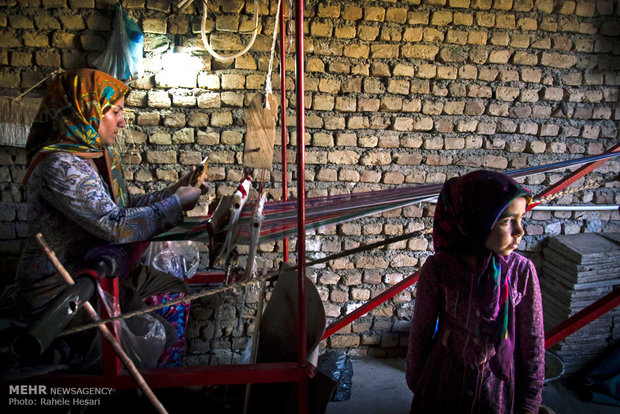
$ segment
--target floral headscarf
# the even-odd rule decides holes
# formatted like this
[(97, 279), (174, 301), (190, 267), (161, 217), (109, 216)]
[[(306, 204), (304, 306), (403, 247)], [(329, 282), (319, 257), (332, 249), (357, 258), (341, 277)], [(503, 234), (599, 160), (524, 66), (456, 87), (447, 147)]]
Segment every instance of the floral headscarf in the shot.
[(504, 259), (484, 246), (495, 223), (510, 203), (518, 197), (525, 197), (528, 204), (531, 200), (531, 193), (509, 177), (500, 173), (489, 171), (475, 171), (460, 177), (452, 178), (445, 183), (440, 193), (434, 215), (433, 241), (435, 250), (476, 256), (483, 265), (478, 281), (477, 294), (483, 318), (491, 323), (496, 339), (496, 357), (490, 361), (491, 367), (499, 377), (507, 376), (510, 369), (502, 364), (512, 359), (505, 358), (504, 354), (511, 353), (514, 348), (514, 310), (509, 299), (510, 281), (506, 275), (507, 265)]
[(102, 116), (119, 100), (128, 94), (129, 88), (126, 84), (103, 72), (91, 69), (79, 69), (61, 73), (51, 81), (44, 96), (30, 131), (26, 146), (28, 169), (24, 182), (26, 183), (31, 172), (42, 159), (53, 152), (60, 151), (72, 153), (83, 158), (94, 158), (105, 157), (110, 182), (116, 203), (122, 207), (127, 203), (127, 191), (119, 155), (113, 148), (102, 144), (98, 132)]

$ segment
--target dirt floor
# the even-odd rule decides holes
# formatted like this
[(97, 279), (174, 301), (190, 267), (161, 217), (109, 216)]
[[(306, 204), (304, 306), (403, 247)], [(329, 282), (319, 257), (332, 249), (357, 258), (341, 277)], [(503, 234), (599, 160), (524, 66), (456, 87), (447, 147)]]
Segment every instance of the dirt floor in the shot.
[[(353, 359), (353, 377), (351, 397), (349, 401), (330, 402), (326, 414), (358, 414), (362, 413), (375, 414), (409, 414), (412, 394), (407, 387), (405, 380), (405, 361), (401, 359)], [(597, 404), (585, 401), (577, 390), (561, 380), (557, 380), (546, 384), (543, 393), (543, 405), (547, 406), (557, 414), (620, 414), (620, 407)]]

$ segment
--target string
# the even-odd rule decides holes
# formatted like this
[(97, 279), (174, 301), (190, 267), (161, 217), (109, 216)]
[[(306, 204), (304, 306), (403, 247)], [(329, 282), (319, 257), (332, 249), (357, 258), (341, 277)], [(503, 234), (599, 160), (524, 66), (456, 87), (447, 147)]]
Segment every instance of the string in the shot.
[[(337, 224), (426, 201), (435, 201), (443, 184), (427, 184), (416, 186), (323, 197), (306, 198), (306, 229), (310, 230), (329, 225)], [(261, 242), (275, 241), (296, 233), (297, 200), (286, 201), (272, 201), (265, 204), (265, 219), (261, 228)], [(153, 240), (187, 240), (209, 241), (208, 218), (196, 218), (185, 222), (172, 230), (158, 236)], [(620, 152), (615, 152), (511, 171), (505, 173), (514, 178), (518, 178), (619, 156)], [(239, 218), (239, 231), (236, 244), (248, 245), (251, 237), (251, 214), (253, 210), (253, 203), (247, 203)]]
[(585, 184), (577, 188), (567, 189), (554, 194), (551, 194), (547, 196), (539, 198), (535, 198), (532, 202), (543, 204), (541, 203), (546, 203), (560, 197), (582, 191), (588, 189), (595, 188), (599, 188), (602, 183), (595, 181), (588, 184)]
[[(273, 31), (269, 62), (267, 75), (265, 83), (265, 107), (268, 111), (270, 108), (268, 97), (272, 92), (272, 84), (271, 80), (273, 63), (275, 53), (275, 49), (279, 23), (278, 13), (280, 12), (281, 0), (278, 0), (275, 16), (274, 27)], [(286, 58), (283, 55), (281, 58), (282, 59)]]
[(14, 98), (12, 98), (16, 101), (18, 101), (31, 91), (43, 83), (49, 78), (65, 71), (61, 68), (58, 69), (50, 73), (38, 82), (21, 94)]

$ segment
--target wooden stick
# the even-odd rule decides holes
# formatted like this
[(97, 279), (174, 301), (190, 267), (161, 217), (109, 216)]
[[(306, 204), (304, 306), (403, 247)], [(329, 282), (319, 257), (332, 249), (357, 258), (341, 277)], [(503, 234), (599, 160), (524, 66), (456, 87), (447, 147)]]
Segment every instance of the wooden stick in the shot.
[(178, 2), (177, 7), (180, 10), (189, 5), (194, 1), (192, 0), (182, 0)]
[(189, 184), (193, 184), (194, 187), (196, 187), (200, 188), (206, 176), (208, 163), (208, 156), (203, 159), (203, 160), (199, 166), (197, 167), (202, 169), (199, 171), (195, 171), (194, 177), (195, 181), (195, 182)]
[[(166, 409), (157, 398), (136, 367), (133, 362), (121, 347), (120, 343), (115, 338), (105, 324), (97, 325), (101, 333), (111, 345), (114, 350), (123, 362), (130, 373), (146, 396), (158, 412), (163, 414), (167, 414)], [(74, 282), (71, 276), (57, 258), (54, 251), (51, 250), (45, 241), (41, 233), (37, 233), (36, 237), (39, 243), (48, 257), (64, 280), (71, 286)], [(101, 320), (92, 305), (87, 301), (83, 306), (90, 318), (96, 323)]]
[(12, 98), (16, 101), (17, 101), (21, 100), (24, 96), (44, 82), (49, 78), (59, 73), (63, 72), (65, 71), (61, 68), (58, 69), (50, 73), (38, 82), (21, 94), (14, 98)]
[[(264, 278), (260, 283), (260, 289), (257, 313), (256, 317), (255, 322), (254, 330), (252, 336), (252, 342), (250, 360), (250, 364), (254, 364), (256, 359), (258, 341), (259, 337), (261, 317), (262, 317), (264, 298), (265, 300), (266, 281)], [(251, 384), (246, 384), (245, 396), (244, 401), (243, 414), (247, 413), (249, 406), (249, 402), (251, 390)]]

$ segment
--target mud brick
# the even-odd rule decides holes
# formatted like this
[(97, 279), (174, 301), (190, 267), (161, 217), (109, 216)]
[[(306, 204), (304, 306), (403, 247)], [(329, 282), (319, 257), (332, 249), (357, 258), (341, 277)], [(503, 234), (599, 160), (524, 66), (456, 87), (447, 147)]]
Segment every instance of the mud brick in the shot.
[(490, 52), (488, 62), (494, 64), (504, 64), (508, 62), (512, 54), (513, 53), (509, 50), (494, 50)]
[(391, 7), (387, 9), (385, 16), (385, 21), (393, 23), (402, 24), (407, 23), (408, 16), (408, 12), (406, 8), (399, 8)]
[(571, 55), (562, 54), (551, 52), (543, 52), (541, 59), (541, 64), (545, 66), (555, 67), (556, 68), (567, 69), (573, 67), (578, 61), (577, 56)]
[(513, 63), (520, 65), (526, 65), (533, 66), (538, 64), (538, 58), (537, 54), (518, 51), (513, 55)]
[(496, 116), (505, 117), (509, 115), (509, 104), (507, 103), (490, 103), (488, 107), (487, 112), (489, 115)]
[(495, 94), (497, 99), (504, 101), (514, 101), (519, 95), (520, 91), (519, 88), (509, 87), (498, 87)]
[(511, 117), (516, 118), (526, 118), (530, 116), (532, 112), (532, 111), (531, 107), (527, 106), (522, 106), (518, 107), (514, 107), (510, 108), (509, 113)]
[(453, 20), (453, 25), (472, 26), (473, 24), (473, 14), (467, 13), (454, 13)]
[(516, 19), (514, 15), (512, 14), (498, 14), (496, 17), (496, 27), (502, 29), (506, 29), (511, 30), (515, 28), (516, 26)]

